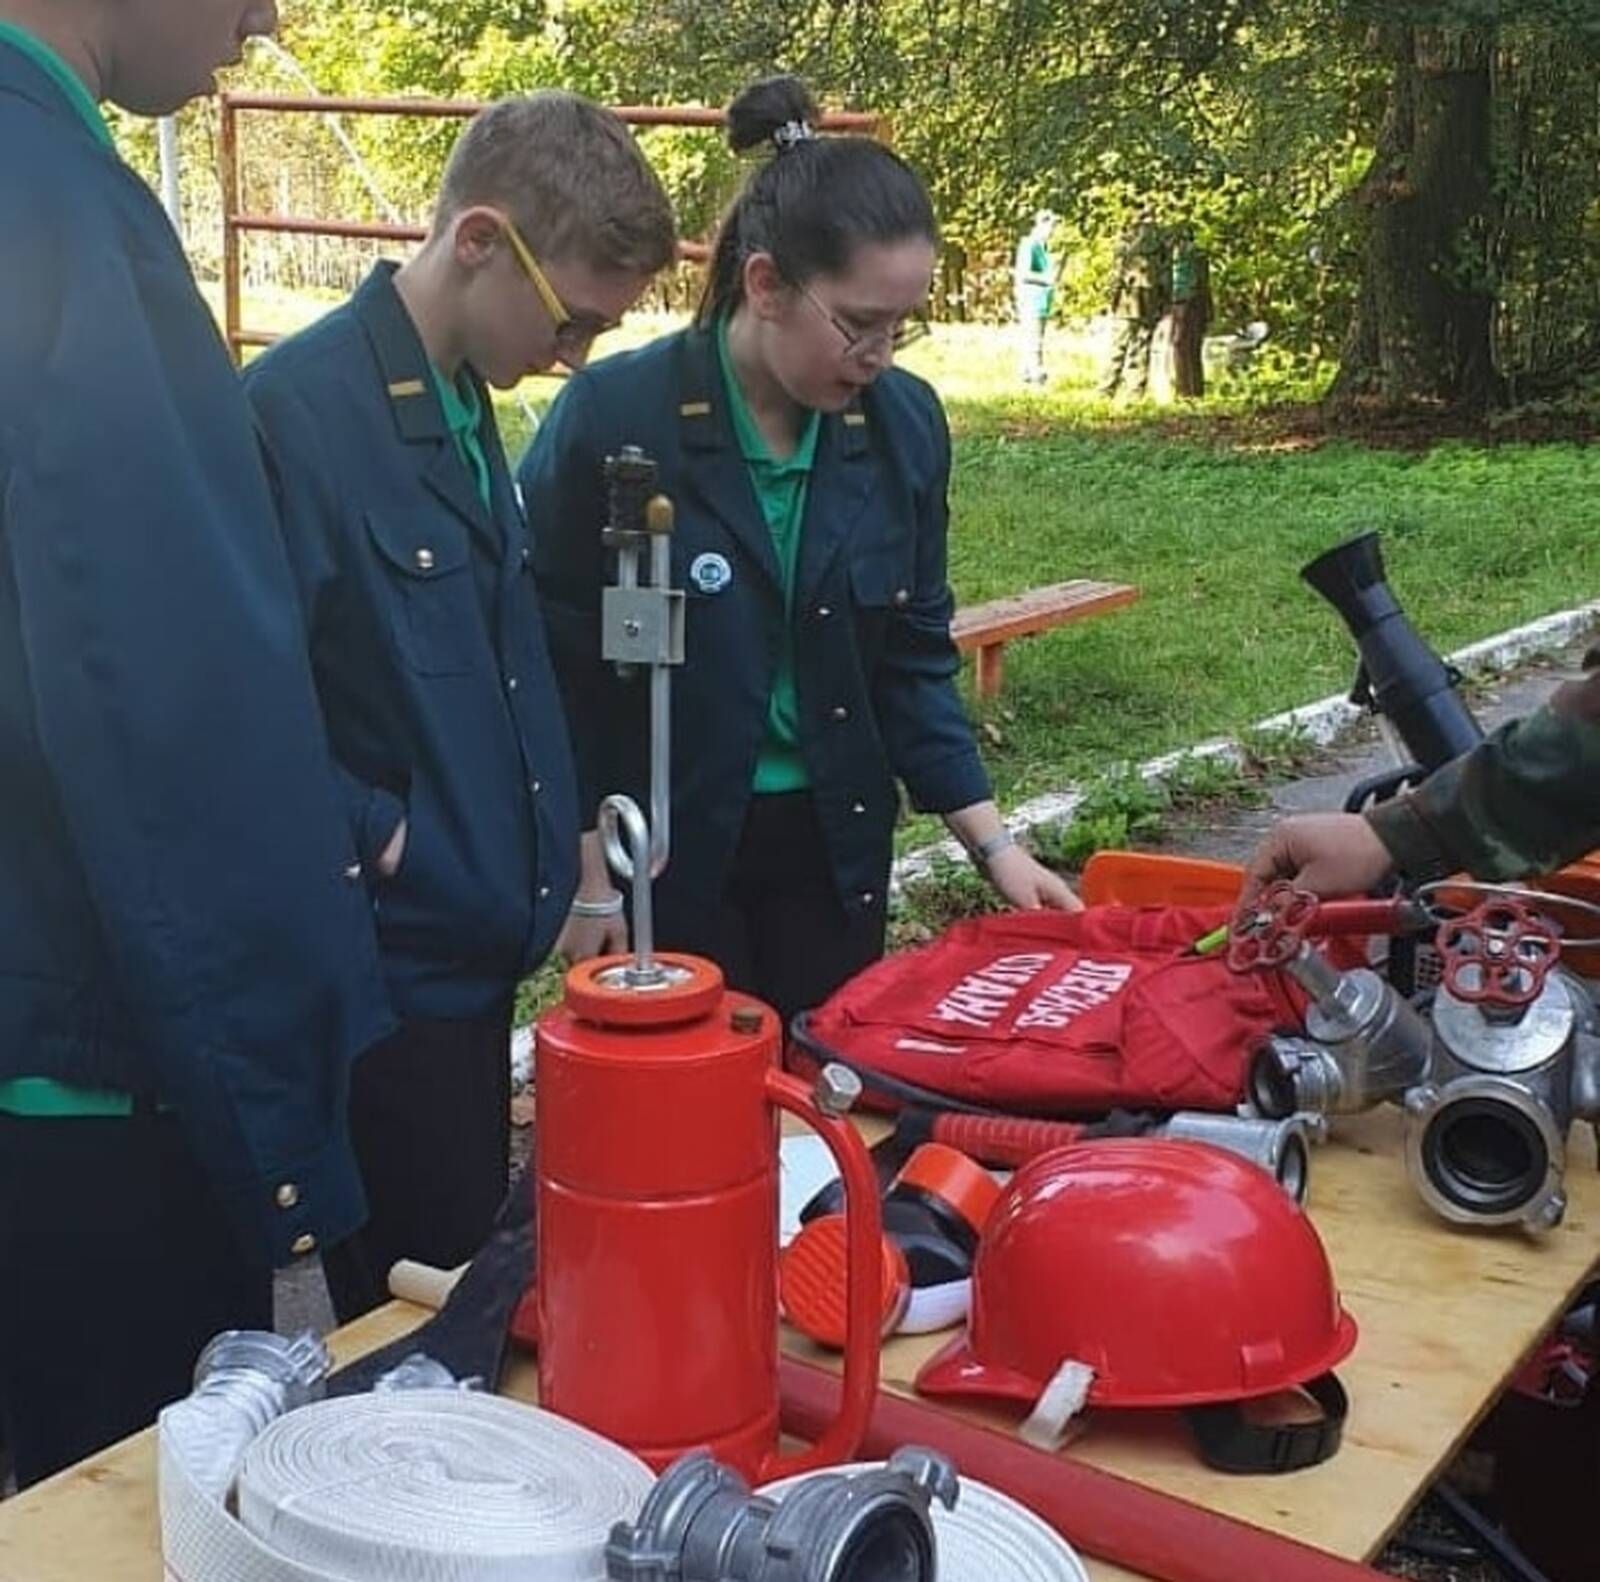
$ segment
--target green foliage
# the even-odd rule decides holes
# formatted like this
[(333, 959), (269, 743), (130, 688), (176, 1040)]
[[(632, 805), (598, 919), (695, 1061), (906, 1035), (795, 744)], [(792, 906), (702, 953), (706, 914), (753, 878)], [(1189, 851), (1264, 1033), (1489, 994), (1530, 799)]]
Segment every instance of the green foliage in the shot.
[(1068, 821), (1043, 834), (1040, 843), (1042, 859), (1079, 870), (1093, 853), (1106, 849), (1121, 849), (1152, 839), (1159, 832), (1170, 801), (1159, 782), (1142, 777), (1131, 764), (1121, 764), (1094, 777), (1084, 786), (1082, 800)]
[(997, 912), (1001, 906), (994, 891), (969, 863), (936, 854), (926, 876), (906, 886), (891, 908), (888, 930), (890, 949), (901, 949), (927, 942), (959, 919)]
[[(1219, 328), (1265, 319), (1273, 339), (1241, 396), (1274, 399), (1306, 391), (1339, 359), (1362, 276), (1369, 213), (1362, 198), (1392, 76), (1388, 41), (1402, 22), (1494, 42), (1494, 208), (1456, 251), (1499, 294), (1498, 357), (1518, 399), (1545, 397), (1548, 372), (1600, 365), (1600, 6), (1589, 0), (1088, 0), (1066, 9), (1050, 0), (931, 5), (925, 0), (722, 0), (403, 0), (283, 0), (283, 41), (297, 65), (259, 46), (241, 79), (261, 89), (483, 98), (558, 83), (611, 103), (724, 103), (753, 77), (783, 68), (802, 72), (826, 104), (881, 111), (895, 145), (928, 179), (951, 247), (940, 296), (954, 311), (1008, 318), (1010, 253), (1027, 214), (1043, 203), (1061, 211), (1059, 313), (1071, 320), (1103, 311), (1116, 237), (1141, 208), (1191, 222), (1211, 258)], [(341, 127), (371, 174), (358, 171), (326, 124), (308, 117), (246, 120), (247, 208), (423, 221), (458, 124), (353, 115)], [(705, 235), (738, 180), (738, 165), (714, 130), (645, 134), (688, 236)], [(298, 237), (246, 245), (253, 281), (347, 288), (375, 249)], [(215, 115), (199, 108), (184, 118), (191, 245), (203, 270), (213, 266), (221, 233), (214, 188)], [(127, 122), (122, 135), (142, 169), (154, 172), (150, 130)]]

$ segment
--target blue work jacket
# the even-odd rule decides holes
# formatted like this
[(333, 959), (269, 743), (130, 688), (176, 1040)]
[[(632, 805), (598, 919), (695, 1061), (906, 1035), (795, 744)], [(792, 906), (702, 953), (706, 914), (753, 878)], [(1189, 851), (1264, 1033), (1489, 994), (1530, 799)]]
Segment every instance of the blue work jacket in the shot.
[(391, 1028), (369, 911), (319, 717), (293, 581), (238, 380), (167, 219), (145, 184), (99, 143), (50, 78), (14, 50), (0, 45), (0, 803), (0, 1074), (140, 1093), (170, 1104), (247, 1248), (280, 1260), (355, 1229), (365, 1212), (345, 1121), (350, 1059)]
[(847, 910), (879, 906), (887, 883), (901, 780), (919, 809), (944, 813), (987, 798), (991, 790), (954, 683), (959, 661), (948, 630), (953, 606), (946, 569), (949, 436), (941, 406), (928, 384), (897, 369), (883, 374), (850, 409), (821, 421), (807, 499), (791, 614), (785, 607), (779, 562), (731, 424), (712, 333), (695, 328), (597, 364), (573, 379), (554, 404), (518, 472), (535, 538), (535, 564), (572, 727), (586, 822), (608, 791), (646, 791), (647, 687), (600, 661), (600, 591), (612, 572), (599, 535), (605, 518), (604, 458), (631, 443), (660, 463), (660, 488), (675, 502), (674, 580), (687, 591), (686, 662), (673, 681), (673, 853), (658, 890), (672, 909), (718, 901), (745, 818), (786, 621), (792, 631), (802, 750), (837, 892)]
[(527, 529), (508, 471), (487, 392), (479, 385), (481, 443), (492, 483), (487, 508), (449, 432), (425, 349), (393, 283), (394, 265), (380, 263), (349, 303), (262, 356), (246, 374), (309, 627), (310, 651), (336, 760), (344, 771), (352, 823), (370, 857), (383, 849), (403, 815), (408, 829), (399, 872), (372, 882), (383, 958), (396, 1008), (407, 1018), (454, 1019), (486, 1014), (548, 953), (565, 918), (577, 878), (577, 807), (570, 748), (531, 571)]

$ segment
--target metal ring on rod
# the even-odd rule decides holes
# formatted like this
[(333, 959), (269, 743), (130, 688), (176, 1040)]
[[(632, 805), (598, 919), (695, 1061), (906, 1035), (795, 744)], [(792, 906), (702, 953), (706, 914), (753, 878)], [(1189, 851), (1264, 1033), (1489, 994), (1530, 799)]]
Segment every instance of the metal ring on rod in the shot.
[[(1600, 921), (1600, 905), (1574, 896), (1540, 890), (1515, 884), (1446, 879), (1427, 883), (1417, 888), (1414, 893), (1416, 900), (1423, 905), (1436, 924), (1451, 921), (1468, 910), (1439, 903), (1432, 898), (1450, 892), (1488, 898), (1508, 898), (1555, 909), (1568, 908), (1578, 910)], [(1563, 934), (1559, 941), (1563, 950), (1600, 947), (1600, 935), (1572, 939)]]
[(633, 960), (628, 966), (615, 970), (628, 987), (639, 989), (659, 988), (682, 977), (655, 960), (650, 826), (634, 799), (621, 793), (606, 797), (599, 807), (597, 823), (606, 859), (614, 872), (631, 885)]

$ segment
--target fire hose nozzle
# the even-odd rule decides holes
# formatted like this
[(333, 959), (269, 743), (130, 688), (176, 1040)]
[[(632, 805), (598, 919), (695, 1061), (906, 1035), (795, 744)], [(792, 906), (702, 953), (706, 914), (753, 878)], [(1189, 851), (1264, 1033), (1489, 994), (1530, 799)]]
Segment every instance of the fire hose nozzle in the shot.
[(1159, 1128), (1156, 1134), (1172, 1140), (1203, 1142), (1243, 1157), (1272, 1176), (1293, 1200), (1303, 1206), (1310, 1192), (1310, 1145), (1325, 1139), (1327, 1127), (1323, 1117), (1300, 1113), (1265, 1119), (1180, 1111)]

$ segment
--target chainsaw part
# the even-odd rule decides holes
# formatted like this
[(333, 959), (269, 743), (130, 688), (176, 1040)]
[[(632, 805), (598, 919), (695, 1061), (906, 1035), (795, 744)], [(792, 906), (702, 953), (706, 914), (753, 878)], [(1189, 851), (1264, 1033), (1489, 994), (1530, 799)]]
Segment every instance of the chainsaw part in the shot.
[[(1158, 1582), (1256, 1582), (1383, 1582), (1377, 1571), (1137, 1484), (1072, 1458), (1051, 1454), (966, 1419), (884, 1391), (878, 1398), (863, 1443), (867, 1455), (883, 1456), (894, 1446), (912, 1442), (929, 1446), (950, 1457), (966, 1479), (979, 1478), (1035, 1512), (1077, 1550)], [(840, 1382), (831, 1372), (786, 1357), (780, 1365), (784, 1431), (803, 1437), (819, 1431), (837, 1408)]]
[[(825, 1076), (819, 1106), (806, 1084), (777, 1070), (779, 1023), (772, 1010), (723, 988), (719, 969), (695, 958), (664, 957), (684, 978), (657, 988), (632, 987), (607, 975), (627, 957), (583, 963), (568, 974), (566, 1002), (541, 1018), (536, 1032), (536, 1185), (539, 1234), (533, 1315), (542, 1403), (634, 1450), (658, 1470), (698, 1447), (753, 1480), (851, 1458), (875, 1390), (881, 1322), (879, 1263), (882, 1225), (872, 1164), (854, 1127), (835, 1113), (853, 1088), (846, 1072)], [(778, 1109), (797, 1115), (826, 1140), (848, 1187), (847, 1414), (823, 1441), (798, 1457), (776, 1457)]]
[(636, 1521), (616, 1524), (606, 1548), (608, 1582), (931, 1582), (948, 1574), (941, 1568), (930, 1510), (934, 1499), (953, 1509), (960, 1489), (954, 1468), (938, 1454), (910, 1448), (897, 1450), (882, 1469), (791, 1478), (781, 1496), (752, 1495), (743, 1478), (699, 1452), (672, 1465), (652, 1489)]
[[(986, 1484), (963, 1475), (957, 1504), (952, 1508), (936, 1501), (929, 1507), (938, 1555), (938, 1582), (1089, 1582), (1088, 1574), (1072, 1548), (1042, 1520), (1018, 1502)], [(854, 1474), (884, 1471), (885, 1462), (862, 1462), (834, 1468), (834, 1473)], [(761, 1487), (757, 1493), (775, 1499), (797, 1487), (801, 1480), (791, 1479)]]
[[(923, 1332), (962, 1321), (966, 1300), (939, 1303), (934, 1314), (913, 1310), (914, 1294), (962, 1285), (969, 1280), (982, 1226), (1000, 1195), (1000, 1187), (985, 1169), (953, 1148), (932, 1142), (915, 1149), (883, 1199), (882, 1333)], [(836, 1349), (843, 1347), (847, 1332), (845, 1305), (847, 1244), (845, 1220), (839, 1215), (826, 1215), (806, 1222), (779, 1258), (779, 1291), (782, 1316), (811, 1340)]]
[[(1068, 1363), (1089, 1370), (1089, 1406), (1219, 1408), (1190, 1419), (1207, 1460), (1228, 1470), (1287, 1470), (1326, 1459), (1337, 1447), (1345, 1403), (1331, 1372), (1356, 1344), (1356, 1325), (1340, 1306), (1326, 1254), (1309, 1220), (1265, 1175), (1234, 1156), (1200, 1144), (1137, 1139), (1083, 1143), (1040, 1157), (1017, 1173), (986, 1225), (974, 1271), (972, 1317), (967, 1333), (924, 1365), (915, 1382), (919, 1392), (1041, 1402)], [(1243, 1421), (1236, 1403), (1300, 1388), (1313, 1392), (1327, 1415), (1319, 1422), (1260, 1429)]]

